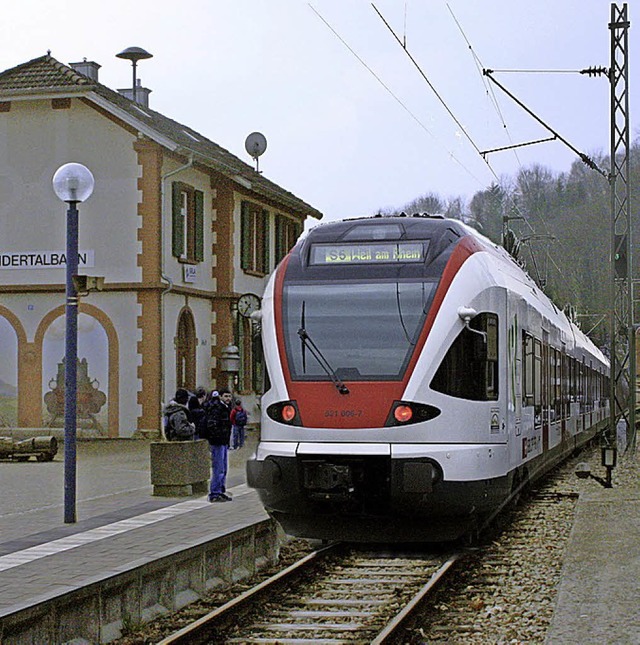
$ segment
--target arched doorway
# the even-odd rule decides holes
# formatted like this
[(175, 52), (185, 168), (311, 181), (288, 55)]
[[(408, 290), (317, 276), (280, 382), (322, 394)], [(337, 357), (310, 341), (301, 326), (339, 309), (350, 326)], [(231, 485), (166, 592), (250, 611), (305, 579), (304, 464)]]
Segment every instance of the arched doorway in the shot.
[(176, 344), (176, 388), (185, 388), (193, 391), (196, 386), (196, 344), (195, 325), (192, 313), (189, 309), (184, 309), (179, 316), (177, 329)]

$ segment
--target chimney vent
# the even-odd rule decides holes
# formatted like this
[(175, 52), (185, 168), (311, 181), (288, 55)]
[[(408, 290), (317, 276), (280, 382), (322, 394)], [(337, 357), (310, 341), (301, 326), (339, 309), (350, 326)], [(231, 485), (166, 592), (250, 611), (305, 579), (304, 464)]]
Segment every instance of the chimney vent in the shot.
[(101, 66), (95, 62), (88, 61), (85, 57), (82, 62), (72, 63), (69, 65), (74, 71), (87, 77), (93, 81), (98, 83), (98, 71)]
[(135, 94), (135, 97), (133, 89), (134, 88), (118, 89), (119, 93), (128, 99), (135, 102), (141, 106), (148, 108), (149, 106), (149, 95), (152, 90), (142, 87), (140, 79), (137, 79)]

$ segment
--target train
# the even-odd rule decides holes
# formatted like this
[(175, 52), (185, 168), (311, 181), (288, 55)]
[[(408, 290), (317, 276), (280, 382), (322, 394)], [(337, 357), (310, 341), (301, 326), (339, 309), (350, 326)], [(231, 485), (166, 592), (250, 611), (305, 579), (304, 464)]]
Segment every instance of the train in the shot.
[(462, 221), (431, 214), (364, 217), (320, 224), (302, 236), (268, 279), (260, 314), (267, 384), (262, 398), (260, 439), (254, 455), (247, 461), (247, 483), (256, 490), (267, 512), (291, 535), (315, 539), (360, 542), (428, 542), (454, 540), (473, 534), (531, 483), (604, 430), (608, 424), (610, 364), (603, 352), (553, 303), (517, 261), (502, 248)]

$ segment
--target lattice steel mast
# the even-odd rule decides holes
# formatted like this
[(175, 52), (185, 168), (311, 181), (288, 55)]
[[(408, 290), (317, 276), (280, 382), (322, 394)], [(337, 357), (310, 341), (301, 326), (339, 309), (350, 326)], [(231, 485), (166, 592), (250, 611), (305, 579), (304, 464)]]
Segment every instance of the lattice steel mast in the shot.
[(611, 353), (611, 370), (610, 423), (608, 437), (609, 445), (615, 446), (618, 423), (624, 420), (629, 451), (634, 452), (636, 440), (636, 369), (635, 336), (633, 309), (633, 272), (631, 230), (629, 172), (630, 163), (629, 156), (630, 139), (629, 132), (629, 102), (628, 31), (630, 24), (627, 17), (627, 4), (623, 3), (621, 8), (612, 3), (609, 28), (611, 33), (611, 62), (609, 73), (611, 95), (611, 159), (610, 182), (611, 206), (611, 317), (610, 321)]

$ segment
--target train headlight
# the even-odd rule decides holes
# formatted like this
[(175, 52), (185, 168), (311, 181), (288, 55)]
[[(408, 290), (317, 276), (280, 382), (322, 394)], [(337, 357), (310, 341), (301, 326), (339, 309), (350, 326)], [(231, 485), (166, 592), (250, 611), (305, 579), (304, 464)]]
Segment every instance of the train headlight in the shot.
[(281, 412), (282, 417), (283, 421), (288, 423), (292, 422), (296, 415), (296, 411), (292, 404), (287, 404), (282, 407)]
[(393, 412), (394, 418), (400, 423), (406, 423), (410, 421), (413, 416), (413, 412), (410, 406), (406, 405), (398, 405)]
[(301, 426), (302, 422), (296, 401), (284, 401), (272, 404), (267, 409), (267, 415), (274, 421), (294, 426)]
[(402, 401), (394, 401), (384, 426), (388, 427), (408, 425), (427, 421), (436, 417), (441, 413), (441, 410), (433, 406), (419, 403)]

